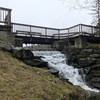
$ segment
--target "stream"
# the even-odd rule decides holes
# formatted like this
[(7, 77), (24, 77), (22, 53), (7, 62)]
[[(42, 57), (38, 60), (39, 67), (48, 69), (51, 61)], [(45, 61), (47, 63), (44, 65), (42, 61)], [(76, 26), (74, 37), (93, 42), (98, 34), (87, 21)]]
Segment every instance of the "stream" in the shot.
[(99, 90), (93, 88), (93, 89), (86, 85), (86, 83), (82, 78), (82, 77), (79, 73), (79, 69), (77, 68), (72, 67), (74, 66), (70, 66), (66, 64), (66, 56), (60, 52), (58, 51), (33, 51), (34, 55), (37, 56), (42, 56), (41, 60), (42, 59), (44, 61), (48, 62), (48, 66), (50, 69), (54, 69), (58, 71), (59, 71), (59, 76), (64, 77), (62, 78), (66, 79), (74, 85), (80, 86), (82, 88), (86, 90), (95, 92), (99, 92)]

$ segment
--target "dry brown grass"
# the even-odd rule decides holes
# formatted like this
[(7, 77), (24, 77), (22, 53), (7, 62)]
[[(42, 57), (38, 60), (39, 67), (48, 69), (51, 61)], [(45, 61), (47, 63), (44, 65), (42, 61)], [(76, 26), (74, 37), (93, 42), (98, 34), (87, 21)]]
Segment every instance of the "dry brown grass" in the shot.
[[(37, 68), (35, 67), (31, 67), (27, 65), (13, 57), (12, 57), (10, 53), (0, 50), (0, 100), (65, 100), (63, 99), (65, 95), (66, 100), (70, 100), (69, 94), (72, 94), (77, 95), (81, 94), (82, 97), (84, 97), (84, 94), (82, 94), (83, 89), (82, 91), (80, 88), (73, 86), (70, 84), (66, 82), (62, 81), (58, 78), (52, 75), (47, 71), (49, 70)], [(80, 98), (79, 100), (81, 100)]]

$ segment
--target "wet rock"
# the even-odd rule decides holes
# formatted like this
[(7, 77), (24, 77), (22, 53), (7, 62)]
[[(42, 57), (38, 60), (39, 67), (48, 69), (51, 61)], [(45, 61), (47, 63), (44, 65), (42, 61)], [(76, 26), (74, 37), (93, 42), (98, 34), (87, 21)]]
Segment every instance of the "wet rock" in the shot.
[(96, 64), (96, 59), (94, 58), (87, 57), (89, 58), (79, 58), (79, 60), (78, 61), (80, 66), (85, 67), (86, 67)]
[(83, 68), (84, 74), (87, 75), (90, 71), (91, 68), (89, 67), (85, 67), (87, 68)]
[(100, 54), (91, 54), (90, 57), (93, 58), (100, 58)]
[(100, 58), (98, 59), (96, 59), (96, 64), (100, 64)]
[(96, 82), (92, 82), (94, 83), (91, 82), (91, 87), (92, 86), (95, 88), (100, 89), (100, 83)]
[(93, 49), (89, 49), (91, 48), (87, 49), (83, 49), (82, 51), (86, 53), (91, 53), (89, 54), (93, 53)]
[(96, 64), (98, 65), (91, 66), (90, 70), (86, 76), (86, 80), (89, 85), (96, 88), (100, 89), (100, 64)]
[[(100, 78), (96, 77), (90, 80), (93, 82), (97, 82), (100, 83)], [(99, 83), (99, 85), (100, 85), (100, 84)]]
[(70, 55), (70, 57), (68, 59), (68, 63), (69, 65), (73, 65), (74, 67), (74, 64), (78, 64), (78, 58), (75, 56)]
[(100, 89), (100, 80), (99, 82), (100, 79), (97, 78), (99, 77), (95, 78), (92, 77), (87, 80), (88, 85), (92, 88), (95, 88)]
[(20, 59), (34, 59), (34, 57), (33, 53), (29, 50), (22, 49), (20, 50), (19, 50), (15, 52), (14, 53), (15, 57), (19, 58)]
[(43, 57), (39, 56), (34, 56), (34, 54), (29, 50), (21, 49), (19, 50), (15, 50), (14, 52), (14, 56), (18, 58), (19, 59), (23, 60), (23, 62), (24, 62), (28, 65), (30, 65), (36, 67), (47, 67), (48, 65), (48, 63), (40, 59)]
[(49, 72), (54, 75), (58, 75), (59, 71), (55, 69), (51, 68), (50, 67)]
[(98, 54), (100, 54), (100, 48), (95, 48), (93, 52), (93, 53)]
[[(82, 49), (72, 48), (69, 50), (70, 55), (73, 55), (74, 56), (79, 54), (81, 50)], [(74, 53), (73, 51), (74, 49)]]
[(36, 59), (32, 59), (34, 60), (24, 60), (25, 63), (34, 67), (47, 67), (48, 65), (48, 63), (44, 61)]
[(100, 70), (100, 61), (98, 65), (96, 62), (96, 64), (91, 66), (91, 70), (97, 69), (95, 70)]
[(83, 54), (88, 55), (93, 53), (93, 49), (85, 49), (81, 50), (80, 54), (82, 54), (85, 55)]

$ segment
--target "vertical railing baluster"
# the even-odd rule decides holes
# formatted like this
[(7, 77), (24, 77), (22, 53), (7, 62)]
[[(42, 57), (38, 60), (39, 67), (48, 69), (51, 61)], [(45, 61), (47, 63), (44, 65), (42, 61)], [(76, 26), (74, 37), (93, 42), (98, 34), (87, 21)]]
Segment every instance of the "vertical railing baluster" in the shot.
[(4, 16), (4, 10), (3, 12), (3, 23), (5, 19)]
[(11, 10), (9, 10), (8, 13), (8, 25), (11, 26)]
[(91, 30), (92, 35), (94, 35), (94, 30), (93, 32), (94, 28), (92, 25)]
[(68, 27), (68, 35), (67, 39), (69, 40), (67, 40), (68, 44), (68, 52), (70, 48), (70, 39), (69, 41), (70, 37), (70, 29)]
[(60, 29), (58, 29), (58, 39), (60, 39)]
[(29, 26), (30, 28), (30, 35), (32, 31), (31, 29), (31, 26)]
[(1, 20), (1, 9), (0, 11), (0, 22)]
[(31, 26), (29, 26), (30, 30), (29, 35), (30, 33), (31, 38), (32, 36), (32, 35), (31, 31), (32, 33)]
[(68, 40), (69, 38), (69, 33), (70, 31), (68, 27), (68, 29)]
[(81, 26), (81, 33), (83, 33), (82, 27), (82, 23)]
[(80, 24), (79, 27), (79, 34), (82, 35), (83, 35), (82, 28), (82, 24)]
[(71, 47), (70, 42), (70, 28), (68, 28), (68, 32), (67, 41), (67, 47), (68, 45), (67, 49), (68, 55), (67, 56), (69, 60), (70, 58), (70, 51)]
[(45, 37), (47, 37), (47, 28), (45, 28)]
[(79, 26), (79, 35), (80, 33), (80, 24)]

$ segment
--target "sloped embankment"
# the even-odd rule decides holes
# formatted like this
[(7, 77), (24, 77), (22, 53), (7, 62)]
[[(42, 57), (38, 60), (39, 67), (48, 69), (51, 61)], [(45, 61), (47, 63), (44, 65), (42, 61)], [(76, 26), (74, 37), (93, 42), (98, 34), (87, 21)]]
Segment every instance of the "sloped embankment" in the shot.
[(88, 94), (86, 93), (78, 87), (72, 85), (68, 83), (63, 81), (56, 77), (50, 74), (47, 69), (42, 69), (34, 67), (31, 67), (25, 64), (21, 61), (15, 58), (9, 53), (5, 51), (0, 50), (0, 100), (90, 100), (85, 98), (88, 98)]

